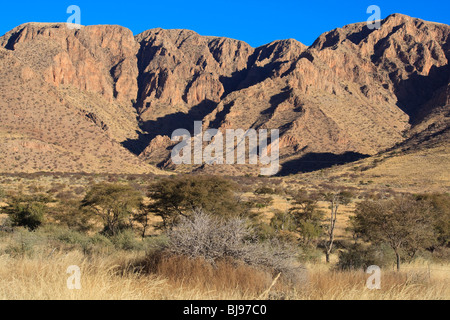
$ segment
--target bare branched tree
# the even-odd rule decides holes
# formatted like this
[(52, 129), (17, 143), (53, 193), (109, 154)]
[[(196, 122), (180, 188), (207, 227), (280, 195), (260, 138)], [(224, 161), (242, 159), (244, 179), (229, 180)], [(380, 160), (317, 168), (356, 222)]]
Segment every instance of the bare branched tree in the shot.
[(352, 195), (347, 192), (342, 191), (340, 192), (329, 192), (322, 195), (324, 200), (328, 202), (330, 210), (330, 214), (328, 222), (325, 226), (326, 231), (328, 239), (325, 242), (325, 248), (326, 262), (329, 263), (330, 261), (330, 256), (333, 249), (335, 237), (335, 232), (338, 214), (338, 211), (341, 205), (346, 205), (351, 201)]

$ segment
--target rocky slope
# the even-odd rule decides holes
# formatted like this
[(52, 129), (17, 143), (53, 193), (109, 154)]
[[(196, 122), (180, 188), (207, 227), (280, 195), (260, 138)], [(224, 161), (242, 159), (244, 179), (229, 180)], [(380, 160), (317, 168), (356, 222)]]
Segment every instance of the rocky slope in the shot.
[[(51, 99), (56, 104), (80, 115), (80, 123), (92, 125), (98, 134), (91, 138), (103, 146), (105, 141), (112, 141), (120, 151), (104, 151), (112, 159), (131, 157), (135, 161), (173, 167), (169, 156), (173, 143), (169, 140), (173, 131), (182, 127), (192, 131), (195, 120), (203, 121), (205, 128), (266, 129), (280, 128), (282, 174), (316, 169), (361, 158), (403, 144), (408, 148), (425, 146), (431, 143), (448, 144), (449, 110), (449, 26), (395, 14), (383, 20), (379, 30), (369, 30), (365, 23), (354, 24), (322, 34), (310, 48), (293, 39), (276, 41), (258, 48), (253, 48), (241, 41), (224, 38), (201, 36), (192, 31), (152, 29), (134, 37), (130, 30), (116, 26), (95, 26), (73, 31), (60, 24), (28, 24), (17, 28), (0, 38), (1, 62), (8, 67), (12, 60), (20, 62), (20, 67), (1, 69), (18, 78), (19, 91), (13, 89), (6, 76), (1, 83), (0, 110), (3, 114), (0, 130), (7, 139), (24, 132), (23, 127), (10, 119), (13, 111), (28, 119), (30, 130), (37, 124), (24, 116), (25, 111), (32, 113), (41, 112), (39, 122), (51, 127), (60, 122), (37, 106), (18, 108), (15, 100), (24, 92), (36, 101)], [(198, 170), (226, 174), (258, 173), (258, 169), (250, 166), (189, 166), (177, 168), (184, 171)], [(66, 140), (52, 133), (53, 142), (66, 149)], [(73, 131), (80, 133), (87, 130), (68, 118)], [(54, 92), (55, 98), (48, 94), (41, 98), (42, 88)], [(38, 141), (48, 146), (49, 140), (40, 137)], [(119, 143), (140, 158), (132, 156)], [(65, 128), (57, 127), (59, 132), (68, 132)], [(92, 158), (97, 158), (93, 147)], [(30, 85), (29, 81), (40, 81)]]
[(137, 137), (138, 126), (136, 120), (137, 115), (131, 101), (137, 92), (137, 60), (136, 55), (138, 48), (130, 31), (125, 28), (110, 26), (86, 27), (78, 31), (67, 29), (63, 24), (36, 24), (32, 23), (18, 27), (0, 38), (0, 172), (34, 172), (38, 171), (71, 172), (138, 173), (157, 172), (155, 168), (143, 162), (121, 145), (124, 140)]

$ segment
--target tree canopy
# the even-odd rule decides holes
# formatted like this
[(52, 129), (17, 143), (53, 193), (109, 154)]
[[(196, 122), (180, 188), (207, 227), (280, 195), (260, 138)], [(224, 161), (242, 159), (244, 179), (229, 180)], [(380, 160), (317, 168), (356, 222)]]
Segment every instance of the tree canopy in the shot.
[(356, 210), (356, 214), (353, 220), (353, 225), (355, 232), (365, 239), (375, 244), (387, 244), (394, 250), (397, 260), (397, 269), (400, 270), (401, 258), (402, 254), (408, 254), (413, 257), (417, 250), (431, 246), (436, 240), (436, 236), (433, 229), (433, 218), (430, 212), (430, 206), (425, 202), (416, 200), (406, 196), (390, 200), (366, 201), (358, 204)]
[(138, 210), (142, 202), (142, 194), (128, 185), (123, 184), (101, 183), (99, 184), (93, 185), (86, 195), (82, 202), (82, 207), (88, 207), (92, 209), (93, 213), (100, 217), (104, 224), (104, 233), (114, 235), (127, 226), (128, 221), (134, 210)]
[(162, 228), (171, 229), (178, 221), (180, 217), (189, 217), (195, 211), (201, 210), (210, 214), (228, 217), (239, 216), (245, 213), (245, 206), (235, 194), (236, 185), (226, 178), (215, 176), (179, 176), (163, 179), (152, 185), (149, 189), (149, 196), (154, 202), (149, 206), (151, 211), (163, 219)]

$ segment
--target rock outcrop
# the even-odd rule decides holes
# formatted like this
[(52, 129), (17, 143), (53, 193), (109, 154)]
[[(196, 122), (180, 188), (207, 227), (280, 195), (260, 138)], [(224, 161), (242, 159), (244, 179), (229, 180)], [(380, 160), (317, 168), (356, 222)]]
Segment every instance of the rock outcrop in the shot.
[(17, 57), (25, 61), (41, 73), (47, 82), (56, 86), (65, 85), (71, 85), (80, 90), (100, 94), (109, 101), (113, 99), (128, 105), (137, 95), (137, 79), (138, 73), (136, 56), (139, 48), (130, 30), (119, 26), (93, 26), (83, 27), (79, 30), (71, 30), (64, 24), (29, 23), (15, 28), (0, 39), (0, 46), (14, 51)]

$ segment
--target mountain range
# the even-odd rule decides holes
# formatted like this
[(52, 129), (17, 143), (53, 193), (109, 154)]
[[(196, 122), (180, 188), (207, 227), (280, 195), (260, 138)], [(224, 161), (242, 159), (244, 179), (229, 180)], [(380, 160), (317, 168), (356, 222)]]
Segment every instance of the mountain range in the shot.
[(371, 156), (395, 149), (403, 151), (448, 146), (450, 121), (450, 26), (418, 19), (395, 13), (381, 21), (381, 28), (370, 30), (365, 23), (356, 23), (324, 33), (309, 47), (293, 39), (280, 40), (255, 48), (242, 41), (218, 37), (202, 36), (193, 31), (153, 29), (134, 36), (131, 30), (118, 26), (87, 26), (73, 31), (61, 23), (28, 23), (15, 28), (0, 38), (0, 172), (160, 173), (160, 169), (174, 169), (181, 172), (201, 172), (232, 175), (257, 174), (259, 169), (248, 165), (219, 165), (175, 166), (170, 159), (170, 151), (176, 143), (169, 140), (173, 131), (181, 127), (193, 131), (195, 121), (203, 121), (204, 128), (233, 129), (280, 129), (280, 145), (281, 175), (315, 170)]

